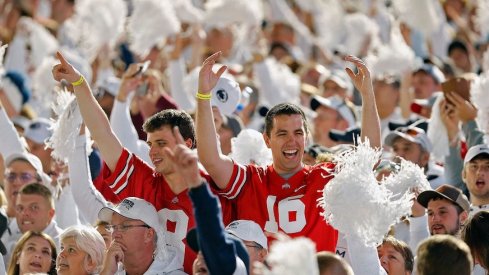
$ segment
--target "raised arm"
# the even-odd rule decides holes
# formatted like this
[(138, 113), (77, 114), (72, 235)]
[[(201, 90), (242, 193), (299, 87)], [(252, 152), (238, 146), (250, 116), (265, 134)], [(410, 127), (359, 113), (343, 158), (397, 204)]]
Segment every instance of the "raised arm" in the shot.
[(82, 75), (58, 52), (57, 54), (60, 64), (55, 65), (52, 70), (54, 79), (58, 81), (64, 79), (73, 85), (73, 89), (79, 105), (81, 114), (86, 125), (90, 131), (100, 150), (103, 159), (111, 171), (115, 169), (118, 159), (122, 152), (123, 148), (121, 144), (113, 132), (110, 126), (109, 120), (91, 92), (89, 85), (84, 79)]
[(346, 71), (352, 80), (355, 86), (362, 96), (362, 110), (361, 133), (361, 139), (364, 140), (368, 138), (370, 142), (370, 146), (374, 148), (381, 148), (381, 141), (380, 122), (377, 110), (374, 94), (372, 82), (369, 70), (361, 59), (353, 56), (348, 56), (344, 59), (356, 65), (358, 69), (358, 73), (355, 74), (349, 67)]
[[(211, 69), (222, 53), (218, 52), (207, 58), (203, 64), (199, 74), (199, 88), (198, 93), (203, 96), (197, 97), (196, 126), (197, 148), (199, 159), (207, 171), (219, 188), (224, 189), (231, 178), (233, 168), (233, 164), (231, 159), (221, 153), (218, 146), (217, 137), (210, 100), (211, 91), (215, 86), (219, 78), (226, 69), (226, 66), (222, 66), (216, 74)], [(205, 99), (206, 95), (210, 98)]]

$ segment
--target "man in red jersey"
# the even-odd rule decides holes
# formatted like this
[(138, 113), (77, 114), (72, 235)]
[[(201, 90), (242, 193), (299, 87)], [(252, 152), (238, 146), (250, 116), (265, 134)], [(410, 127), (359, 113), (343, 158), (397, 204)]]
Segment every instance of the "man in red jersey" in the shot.
[[(154, 169), (142, 160), (122, 146), (120, 142), (111, 129), (109, 122), (104, 112), (92, 94), (89, 85), (84, 81), (83, 76), (66, 61), (60, 53), (57, 58), (62, 62), (53, 68), (53, 75), (56, 80), (64, 79), (72, 83), (84, 122), (90, 131), (99, 148), (105, 164), (103, 176), (103, 183), (97, 187), (107, 200), (117, 203), (128, 197), (136, 197), (141, 198), (153, 204), (162, 220), (163, 229), (167, 236), (167, 242), (177, 248), (179, 258), (185, 271), (190, 274), (192, 270), (192, 264), (197, 255), (187, 246), (185, 238), (188, 230), (195, 227), (195, 223), (191, 201), (187, 193), (187, 187), (168, 159), (164, 158), (163, 151), (165, 147), (172, 149), (177, 145), (172, 129), (177, 125), (188, 148), (195, 148), (195, 135), (193, 122), (190, 116), (183, 111), (175, 110), (164, 110), (150, 117), (143, 126), (147, 134), (147, 142), (150, 148), (149, 153)], [(129, 89), (136, 87), (134, 79), (122, 79), (121, 87)], [(230, 221), (227, 209), (223, 200), (223, 214), (225, 223)], [(125, 75), (135, 75), (138, 66), (132, 66)], [(210, 178), (202, 173), (209, 183)]]
[[(284, 103), (274, 106), (266, 115), (264, 139), (268, 147), (272, 150), (273, 164), (266, 167), (260, 167), (253, 165), (241, 166), (228, 157), (219, 153), (214, 127), (209, 94), (226, 67), (222, 67), (214, 74), (212, 67), (221, 54), (217, 53), (205, 60), (199, 76), (199, 88), (196, 121), (198, 150), (199, 158), (219, 189), (217, 194), (232, 201), (236, 205), (237, 219), (253, 220), (268, 232), (274, 233), (281, 231), (293, 237), (304, 236), (311, 238), (316, 244), (318, 251), (327, 250), (335, 252), (337, 237), (337, 231), (327, 224), (319, 213), (323, 210), (317, 205), (317, 199), (323, 194), (319, 192), (331, 178), (328, 169), (332, 167), (332, 163), (325, 163), (312, 166), (303, 165), (302, 160), (308, 132), (304, 111), (294, 104)], [(356, 74), (348, 68), (347, 72), (361, 94), (363, 99), (362, 114), (362, 139), (369, 138), (372, 147), (380, 147), (380, 127), (369, 70), (361, 60), (350, 55), (346, 60), (355, 64), (360, 72)]]

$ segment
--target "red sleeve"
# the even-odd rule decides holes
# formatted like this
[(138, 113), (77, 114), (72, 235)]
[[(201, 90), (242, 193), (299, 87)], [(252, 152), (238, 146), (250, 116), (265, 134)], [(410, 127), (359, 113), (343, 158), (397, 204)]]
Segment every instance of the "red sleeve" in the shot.
[(247, 179), (247, 175), (248, 167), (240, 165), (234, 162), (233, 165), (233, 171), (229, 181), (225, 189), (219, 189), (214, 183), (210, 184), (211, 189), (214, 193), (219, 195), (228, 199), (235, 199), (240, 193), (245, 184)]

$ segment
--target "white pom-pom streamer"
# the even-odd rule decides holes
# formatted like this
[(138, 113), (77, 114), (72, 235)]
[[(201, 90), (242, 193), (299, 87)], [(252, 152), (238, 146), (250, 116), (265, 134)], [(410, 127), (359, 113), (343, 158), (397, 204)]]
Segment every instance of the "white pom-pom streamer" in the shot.
[(209, 27), (224, 27), (232, 24), (233, 23), (239, 23), (251, 26), (259, 26), (263, 19), (263, 5), (262, 0), (211, 0), (206, 3), (205, 8), (206, 6), (205, 24)]
[[(476, 119), (479, 125), (486, 134), (486, 137), (489, 133), (489, 70), (483, 73), (471, 83), (471, 92), (470, 90), (471, 97), (471, 101), (478, 109), (478, 113)], [(485, 55), (489, 55), (487, 51)]]
[(181, 0), (177, 1), (171, 1), (177, 16), (180, 21), (190, 23), (201, 23), (204, 17), (204, 11), (194, 6), (190, 0)]
[(70, 38), (90, 61), (94, 60), (101, 48), (105, 45), (113, 46), (121, 33), (123, 32), (125, 22), (127, 15), (127, 6), (125, 1), (121, 0), (86, 0), (77, 3), (76, 8), (76, 14), (73, 19), (72, 31), (67, 34)]
[[(54, 112), (58, 117), (53, 126), (53, 133), (50, 139), (46, 142), (46, 146), (53, 149), (52, 156), (56, 159), (62, 161), (67, 162), (68, 158), (75, 150), (76, 139), (79, 133), (82, 122), (82, 117), (76, 100), (74, 95), (66, 91), (61, 91), (58, 95), (55, 102), (52, 107)], [(91, 148), (91, 143), (87, 141), (87, 148)], [(91, 149), (87, 151), (91, 153)]]
[(255, 130), (249, 129), (244, 129), (239, 133), (237, 137), (231, 139), (231, 143), (232, 151), (230, 157), (238, 163), (242, 165), (245, 165), (253, 163), (259, 166), (266, 166), (272, 162), (272, 156), (271, 151), (266, 145), (263, 139), (262, 134)]
[[(381, 156), (381, 152), (370, 147), (369, 140), (357, 146), (356, 150), (348, 151), (336, 157), (337, 165), (333, 172), (334, 178), (324, 187), (323, 196), (319, 203), (325, 209), (324, 214), (325, 219), (333, 226), (348, 237), (352, 236), (361, 240), (368, 246), (375, 246), (380, 243), (391, 225), (395, 223), (398, 219), (409, 212), (412, 205), (411, 200), (412, 196), (408, 193), (394, 194), (386, 185), (377, 183), (373, 169)], [(396, 183), (402, 179), (391, 176), (388, 182), (389, 188), (403, 183)]]
[(400, 32), (398, 24), (392, 27), (389, 44), (381, 45), (376, 49), (376, 55), (372, 51), (366, 59), (366, 62), (371, 69), (374, 76), (393, 75), (401, 76), (405, 72), (414, 68), (416, 63), (416, 57), (414, 52), (405, 42)]
[(482, 39), (485, 41), (488, 39), (489, 33), (489, 1), (485, 0), (480, 0), (478, 1), (477, 2), (477, 7), (475, 21), (476, 25), (479, 29), (481, 34)]
[(180, 32), (180, 23), (171, 4), (170, 4), (168, 0), (138, 0), (134, 2), (134, 9), (127, 26), (130, 40), (130, 48), (136, 53), (141, 56), (146, 56), (149, 52), (151, 48), (165, 41), (166, 37)]
[(394, 0), (393, 3), (396, 8), (400, 14), (400, 19), (412, 28), (418, 31), (422, 32), (425, 38), (429, 38), (440, 26), (444, 21), (440, 14), (437, 13), (437, 7), (434, 5), (439, 5), (438, 0)]
[(295, 275), (299, 274), (318, 275), (319, 271), (316, 256), (316, 250), (315, 245), (309, 238), (299, 237), (301, 238), (278, 240), (271, 245), (271, 250), (267, 258), (267, 262), (271, 267), (271, 269), (266, 268), (263, 264), (259, 263), (255, 266), (258, 272), (254, 274), (271, 275)]
[(431, 187), (424, 172), (422, 168), (421, 168), (413, 162), (401, 159), (400, 170), (390, 175), (386, 178), (382, 180), (381, 184), (385, 186), (389, 191), (391, 191), (394, 197), (401, 198), (405, 196), (411, 196), (412, 199), (414, 195), (413, 191), (415, 190), (422, 191), (431, 189)]

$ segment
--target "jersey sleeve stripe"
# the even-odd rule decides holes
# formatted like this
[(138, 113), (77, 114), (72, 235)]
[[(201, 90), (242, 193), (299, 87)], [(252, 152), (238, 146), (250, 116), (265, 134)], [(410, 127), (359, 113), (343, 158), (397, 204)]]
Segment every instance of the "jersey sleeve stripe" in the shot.
[(116, 188), (116, 186), (118, 186), (123, 179), (124, 178), (126, 178), (126, 182), (128, 177), (127, 174), (127, 172), (130, 167), (133, 167), (133, 163), (132, 162), (133, 158), (133, 154), (130, 154), (126, 161), (126, 163), (123, 169), (119, 175), (118, 175), (113, 184), (109, 186), (112, 189)]
[(132, 174), (134, 170), (134, 166), (132, 164), (131, 166), (128, 173), (127, 172), (127, 177), (124, 179), (126, 179), (125, 181), (114, 193), (118, 195), (127, 185), (130, 177)]
[(239, 193), (244, 185), (246, 181), (246, 167), (240, 166), (242, 165), (237, 165), (237, 174), (233, 183), (231, 187), (228, 192), (224, 193), (221, 193), (221, 195), (229, 199), (235, 198)]

